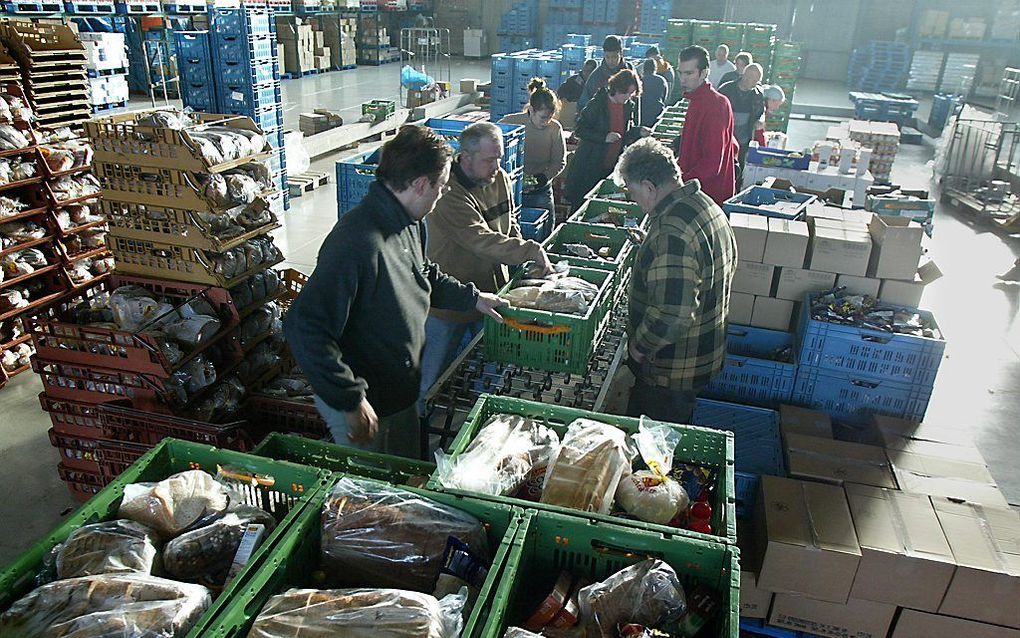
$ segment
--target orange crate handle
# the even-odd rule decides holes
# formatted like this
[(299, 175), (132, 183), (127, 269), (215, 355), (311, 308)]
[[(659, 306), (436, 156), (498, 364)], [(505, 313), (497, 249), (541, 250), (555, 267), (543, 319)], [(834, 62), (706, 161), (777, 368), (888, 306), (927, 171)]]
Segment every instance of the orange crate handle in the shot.
[(544, 326), (524, 323), (510, 318), (504, 318), (505, 324), (520, 331), (531, 332), (548, 335), (567, 333), (571, 332), (570, 326)]

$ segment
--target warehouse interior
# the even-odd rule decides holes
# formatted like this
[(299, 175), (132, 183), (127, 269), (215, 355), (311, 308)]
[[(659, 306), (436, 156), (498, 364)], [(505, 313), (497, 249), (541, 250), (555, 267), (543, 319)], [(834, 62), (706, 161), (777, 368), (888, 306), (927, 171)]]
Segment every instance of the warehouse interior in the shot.
[[(0, 471), (11, 492), (0, 503), (0, 636), (336, 636), (703, 638), (1020, 638), (1020, 430), (1020, 326), (1020, 0), (846, 0), (497, 0), (118, 0), (5, 2), (0, 11)], [(446, 273), (492, 272), (473, 283), (471, 321), (444, 319), (453, 284), (434, 278), (419, 309), (419, 292), (379, 296), (404, 275), (386, 270), (374, 231), (393, 209), (421, 252), (398, 257), (420, 283), (431, 264)], [(449, 179), (422, 220), (387, 175), (422, 164), (384, 157), (414, 130), (452, 150)], [(718, 346), (707, 376), (677, 354), (711, 325)], [(675, 322), (651, 344), (649, 313)], [(472, 163), (494, 141), (491, 176)], [(647, 168), (666, 157), (677, 182)], [(407, 359), (388, 359), (407, 329)], [(417, 393), (390, 405), (412, 378)]]

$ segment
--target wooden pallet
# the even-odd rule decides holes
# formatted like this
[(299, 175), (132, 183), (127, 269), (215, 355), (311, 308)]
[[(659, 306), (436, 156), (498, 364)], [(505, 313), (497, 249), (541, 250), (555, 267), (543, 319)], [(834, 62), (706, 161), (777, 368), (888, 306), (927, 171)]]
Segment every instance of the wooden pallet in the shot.
[(288, 175), (287, 178), (289, 193), (292, 198), (301, 197), (304, 193), (312, 191), (330, 182), (330, 175), (327, 173), (310, 171), (297, 175)]

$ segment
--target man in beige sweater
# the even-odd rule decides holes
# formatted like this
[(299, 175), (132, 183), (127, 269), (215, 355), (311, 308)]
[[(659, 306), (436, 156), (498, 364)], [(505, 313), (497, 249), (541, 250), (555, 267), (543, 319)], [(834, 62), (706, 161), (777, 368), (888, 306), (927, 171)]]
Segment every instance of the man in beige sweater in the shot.
[[(544, 250), (538, 242), (522, 239), (518, 224), (512, 215), (513, 208), (509, 177), (500, 166), (503, 153), (503, 140), (499, 126), (483, 121), (468, 127), (459, 136), (460, 153), (453, 163), (448, 188), (427, 220), (428, 232), (428, 257), (446, 273), (464, 283), (473, 283), (482, 291), (495, 293), (509, 281), (509, 267), (534, 260), (549, 273), (552, 267)], [(426, 323), (426, 342), (422, 359), (421, 398), (458, 355), (463, 342), (481, 330), (481, 315), (476, 312), (456, 312), (432, 308)]]

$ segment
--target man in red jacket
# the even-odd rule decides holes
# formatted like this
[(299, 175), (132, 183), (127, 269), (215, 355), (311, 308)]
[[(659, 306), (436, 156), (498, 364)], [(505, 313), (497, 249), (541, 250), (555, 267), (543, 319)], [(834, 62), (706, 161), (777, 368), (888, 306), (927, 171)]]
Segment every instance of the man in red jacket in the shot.
[(706, 81), (709, 74), (709, 60), (707, 51), (701, 46), (689, 46), (680, 53), (677, 74), (685, 97), (690, 101), (681, 139), (679, 164), (684, 180), (699, 179), (701, 190), (719, 205), (735, 194), (735, 163), (738, 150), (738, 145), (734, 137), (734, 121), (732, 109), (728, 99), (717, 91)]

